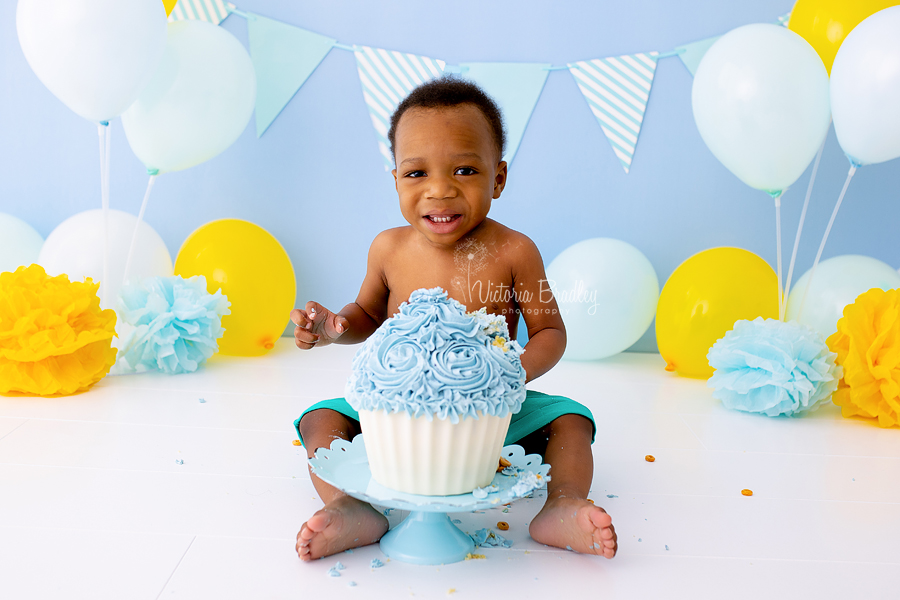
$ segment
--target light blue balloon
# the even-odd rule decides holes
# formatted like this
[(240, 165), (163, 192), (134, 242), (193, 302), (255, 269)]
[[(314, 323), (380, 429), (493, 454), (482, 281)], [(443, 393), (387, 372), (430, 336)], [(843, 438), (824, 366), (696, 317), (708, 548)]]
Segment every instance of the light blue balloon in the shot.
[(784, 27), (767, 24), (751, 24), (734, 29), (717, 40), (704, 55), (697, 69), (692, 88), (692, 105), (695, 121), (702, 138), (715, 157), (748, 186), (771, 192), (783, 191), (795, 182), (809, 165), (826, 136), (830, 123), (829, 78), (824, 64), (814, 49), (800, 36)]
[(12, 272), (21, 266), (28, 266), (37, 262), (40, 251), (44, 241), (40, 234), (23, 220), (8, 214), (0, 213), (0, 272)]
[(256, 95), (256, 79), (251, 59), (242, 44), (225, 29), (200, 20), (185, 20), (169, 23), (166, 48), (157, 71), (136, 102), (122, 115), (123, 125), (131, 148), (148, 169), (162, 173), (186, 169), (213, 158), (234, 143), (244, 130), (252, 114)]
[(799, 319), (798, 315), (805, 290), (810, 279), (811, 270), (804, 273), (793, 287), (788, 297), (786, 312), (786, 320), (796, 320), (815, 329), (826, 338), (837, 331), (837, 322), (843, 315), (844, 307), (854, 302), (859, 295), (873, 288), (880, 288), (884, 290), (900, 288), (900, 274), (889, 265), (874, 258), (858, 255), (843, 255), (824, 260), (818, 264)]
[(567, 330), (567, 347), (563, 358), (570, 360), (594, 360), (614, 355), (633, 345), (649, 327), (655, 315), (660, 290), (657, 276), (649, 260), (635, 247), (623, 241), (606, 238), (595, 238), (580, 242), (563, 251), (547, 268), (548, 284), (556, 299)]

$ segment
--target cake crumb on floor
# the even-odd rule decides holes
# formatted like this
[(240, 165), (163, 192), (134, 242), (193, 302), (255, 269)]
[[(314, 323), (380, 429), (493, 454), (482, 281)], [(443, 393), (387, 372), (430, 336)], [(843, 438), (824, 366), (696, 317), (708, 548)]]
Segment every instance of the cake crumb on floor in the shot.
[(466, 561), (470, 560), (479, 559), (486, 559), (486, 555), (482, 554), (478, 554), (468, 553), (465, 558)]

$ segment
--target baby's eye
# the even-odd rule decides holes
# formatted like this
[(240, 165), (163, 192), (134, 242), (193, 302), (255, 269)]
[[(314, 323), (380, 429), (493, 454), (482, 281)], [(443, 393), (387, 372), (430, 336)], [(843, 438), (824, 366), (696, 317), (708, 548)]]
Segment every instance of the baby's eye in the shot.
[(456, 169), (455, 174), (467, 176), (468, 175), (473, 175), (477, 173), (476, 169), (469, 167), (460, 167)]
[(425, 172), (421, 170), (416, 170), (410, 172), (405, 175), (407, 177), (416, 178), (425, 176)]

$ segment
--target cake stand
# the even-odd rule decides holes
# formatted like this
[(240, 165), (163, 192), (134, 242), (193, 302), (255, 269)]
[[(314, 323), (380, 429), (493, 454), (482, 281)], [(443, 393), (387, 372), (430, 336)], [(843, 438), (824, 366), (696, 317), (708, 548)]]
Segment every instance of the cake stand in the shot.
[(491, 508), (512, 502), (543, 486), (533, 487), (523, 490), (523, 485), (515, 485), (530, 478), (529, 474), (537, 475), (546, 481), (550, 465), (542, 463), (541, 455), (525, 455), (523, 447), (513, 445), (504, 447), (500, 454), (513, 465), (504, 471), (514, 474), (497, 473), (491, 483), (498, 488), (483, 498), (477, 498), (472, 493), (449, 496), (430, 496), (410, 494), (387, 488), (372, 479), (362, 435), (357, 435), (352, 442), (336, 438), (329, 449), (320, 448), (310, 462), (313, 471), (321, 479), (357, 499), (395, 509), (410, 511), (409, 515), (403, 522), (386, 533), (381, 539), (380, 548), (385, 555), (395, 560), (422, 565), (445, 564), (461, 561), (475, 549), (474, 541), (453, 523), (446, 513), (472, 511)]

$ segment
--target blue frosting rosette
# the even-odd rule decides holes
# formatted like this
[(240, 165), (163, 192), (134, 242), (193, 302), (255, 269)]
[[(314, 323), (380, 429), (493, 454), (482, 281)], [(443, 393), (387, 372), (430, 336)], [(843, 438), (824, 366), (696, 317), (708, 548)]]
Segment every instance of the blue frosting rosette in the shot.
[(523, 348), (510, 338), (504, 317), (488, 314), (485, 309), (468, 314), (464, 306), (439, 287), (414, 291), (409, 300), (401, 305), (399, 313), (386, 321), (371, 335), (353, 359), (353, 372), (346, 385), (346, 399), (355, 410), (385, 410), (392, 414), (403, 411), (414, 417), (449, 419), (453, 424), (466, 417), (477, 418), (479, 414), (502, 417), (519, 411), (525, 396), (525, 372), (520, 359)]

